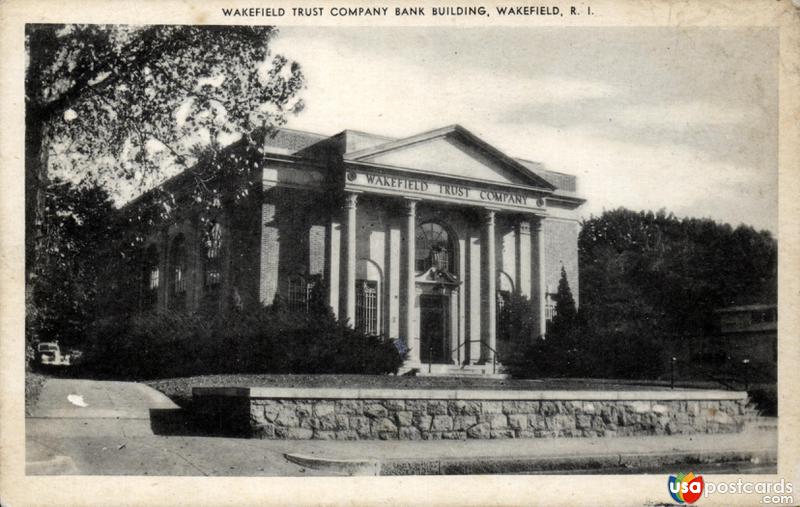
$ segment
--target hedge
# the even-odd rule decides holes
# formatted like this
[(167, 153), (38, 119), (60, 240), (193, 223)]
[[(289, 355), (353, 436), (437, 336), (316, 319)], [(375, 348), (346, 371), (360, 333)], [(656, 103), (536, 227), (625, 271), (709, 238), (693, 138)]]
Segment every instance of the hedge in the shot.
[(85, 356), (84, 369), (97, 376), (131, 379), (148, 379), (224, 373), (355, 373), (378, 374), (395, 373), (403, 363), (403, 358), (391, 340), (365, 334), (337, 321), (329, 314), (289, 312), (275, 305), (246, 312), (233, 312), (225, 318), (169, 312), (147, 313), (127, 318), (97, 322), (91, 329), (89, 346)]

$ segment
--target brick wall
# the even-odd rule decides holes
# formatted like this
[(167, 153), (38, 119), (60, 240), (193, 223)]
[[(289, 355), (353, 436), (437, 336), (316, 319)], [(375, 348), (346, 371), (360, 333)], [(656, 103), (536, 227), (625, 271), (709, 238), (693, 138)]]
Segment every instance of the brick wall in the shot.
[(288, 281), (290, 277), (298, 275), (304, 276), (325, 274), (327, 270), (326, 244), (328, 232), (327, 222), (330, 218), (330, 214), (326, 212), (326, 207), (319, 205), (319, 194), (304, 190), (277, 187), (267, 190), (261, 207), (260, 234), (260, 281), (259, 296), (262, 303), (271, 304), (277, 292), (285, 298), (288, 292)]

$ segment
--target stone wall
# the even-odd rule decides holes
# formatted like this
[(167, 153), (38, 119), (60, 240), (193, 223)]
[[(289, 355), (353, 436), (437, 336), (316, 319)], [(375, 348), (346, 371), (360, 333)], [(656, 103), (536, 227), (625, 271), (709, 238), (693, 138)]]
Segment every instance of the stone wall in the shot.
[(203, 420), (214, 422), (227, 430), (267, 439), (324, 439), (355, 440), (362, 439), (407, 440), (527, 438), (655, 435), (739, 432), (751, 414), (744, 397), (737, 399), (615, 400), (565, 400), (389, 399), (288, 399), (211, 395), (197, 397)]

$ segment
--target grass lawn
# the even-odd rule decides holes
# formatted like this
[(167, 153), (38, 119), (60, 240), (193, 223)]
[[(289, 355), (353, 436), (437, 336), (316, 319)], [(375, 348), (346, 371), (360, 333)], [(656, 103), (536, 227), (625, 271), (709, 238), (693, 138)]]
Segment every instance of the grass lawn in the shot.
[(25, 376), (25, 409), (26, 415), (30, 415), (33, 406), (38, 398), (45, 381), (48, 377), (42, 374), (26, 371)]
[[(538, 379), (534, 380), (477, 378), (467, 377), (423, 377), (376, 375), (320, 375), (224, 374), (164, 379), (145, 381), (146, 384), (160, 391), (182, 406), (187, 406), (191, 399), (191, 387), (210, 387), (214, 386), (237, 387), (290, 387), (323, 388), (337, 387), (356, 388), (440, 389), (496, 389), (529, 390), (636, 390), (669, 389), (669, 383), (658, 381), (636, 381), (589, 379)], [(710, 388), (719, 389), (720, 385), (694, 382), (690, 385), (685, 383), (676, 383), (676, 387)]]

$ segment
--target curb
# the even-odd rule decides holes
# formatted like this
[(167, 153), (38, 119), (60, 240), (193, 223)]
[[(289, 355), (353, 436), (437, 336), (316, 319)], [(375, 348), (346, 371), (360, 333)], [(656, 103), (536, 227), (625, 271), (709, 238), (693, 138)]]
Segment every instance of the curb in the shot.
[(381, 475), (381, 461), (373, 460), (343, 459), (335, 459), (297, 454), (284, 453), (284, 456), (287, 460), (298, 465), (321, 471), (325, 471), (343, 473), (350, 475), (373, 476)]
[(662, 452), (607, 454), (568, 456), (506, 457), (424, 458), (402, 458), (383, 460), (329, 458), (288, 453), (284, 455), (286, 459), (296, 464), (317, 470), (355, 475), (454, 475), (539, 473), (562, 473), (566, 472), (591, 473), (595, 472), (618, 473), (632, 473), (678, 465), (709, 465), (732, 464), (765, 466), (777, 463), (777, 453), (772, 451), (750, 451), (724, 450), (709, 452)]

